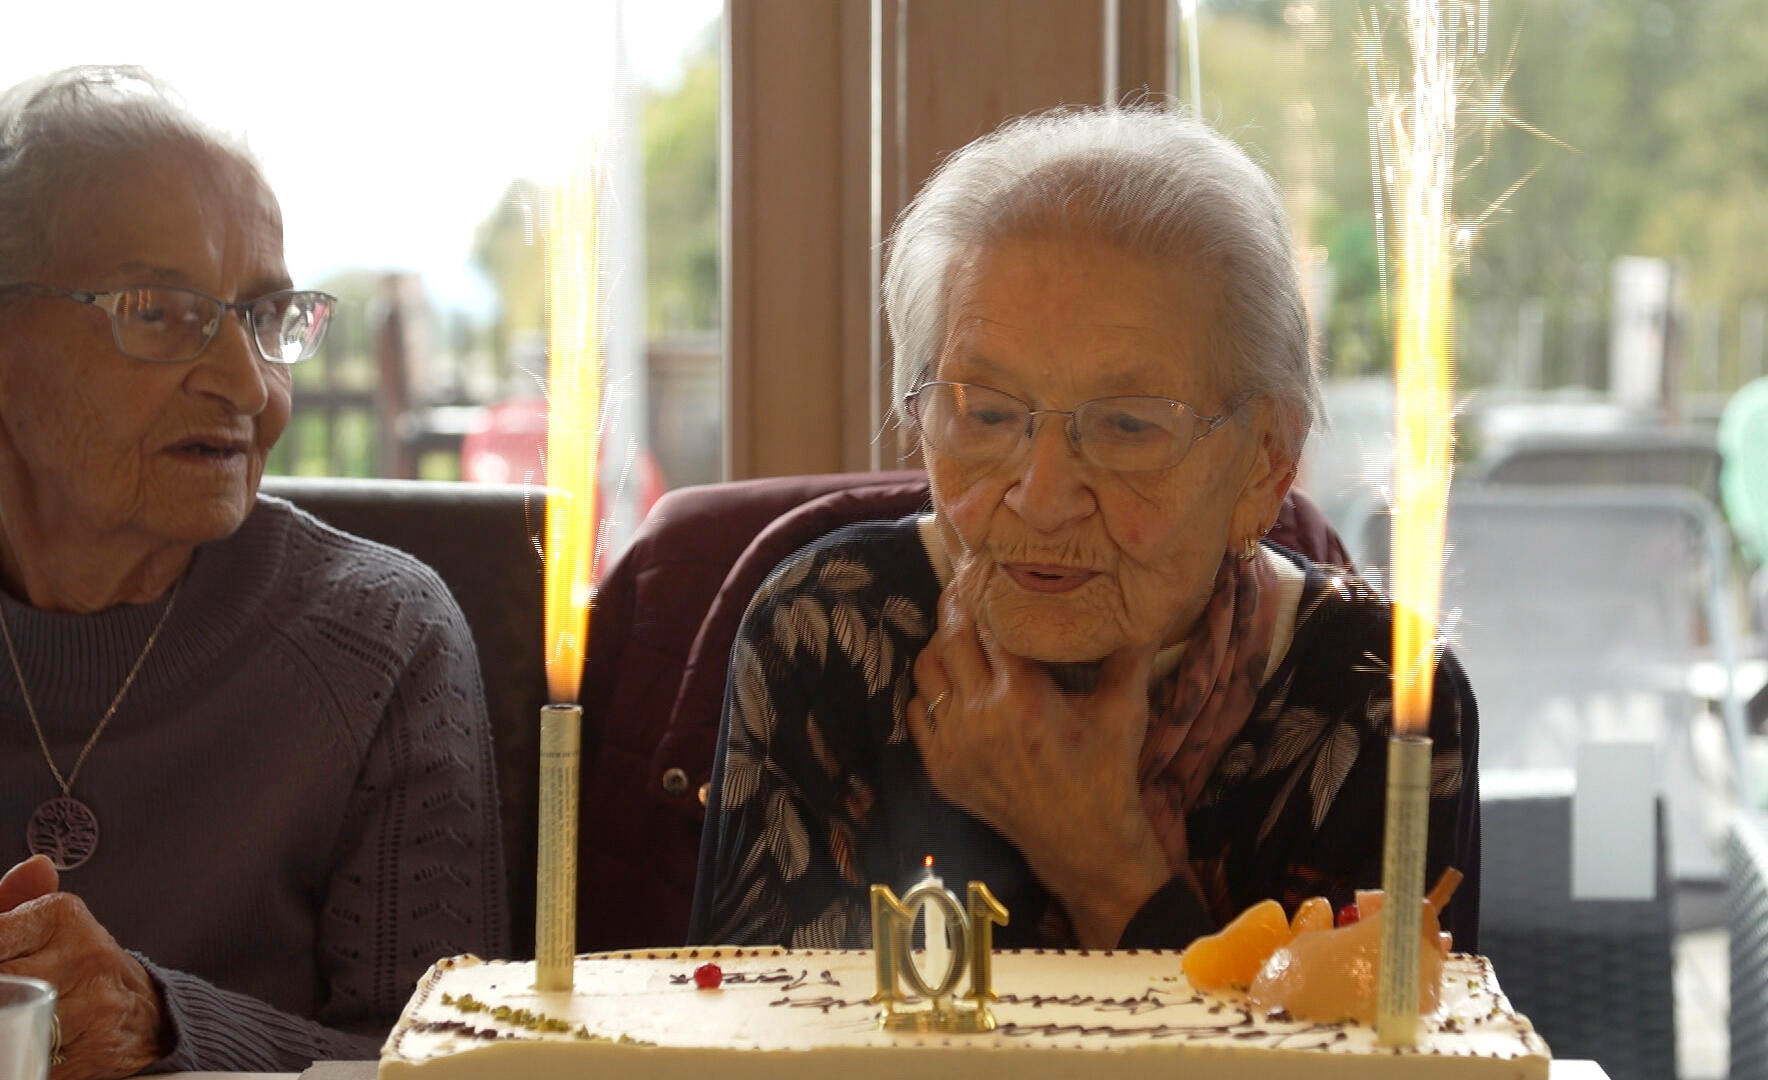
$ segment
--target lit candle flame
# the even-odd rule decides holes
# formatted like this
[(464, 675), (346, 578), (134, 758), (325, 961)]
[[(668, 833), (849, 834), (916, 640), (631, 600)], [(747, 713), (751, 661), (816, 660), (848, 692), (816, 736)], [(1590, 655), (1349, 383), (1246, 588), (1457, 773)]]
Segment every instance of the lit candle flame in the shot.
[(578, 701), (589, 632), (589, 614), (596, 543), (596, 485), (601, 443), (600, 420), (605, 338), (601, 306), (602, 226), (597, 177), (580, 173), (551, 189), (546, 222), (546, 289), (549, 356), (546, 473), (547, 493), (543, 534), (545, 663), (550, 700), (560, 703)]
[(1454, 433), (1452, 386), (1451, 270), (1453, 265), (1455, 225), (1451, 216), (1456, 100), (1456, 50), (1444, 31), (1440, 0), (1407, 0), (1406, 19), (1413, 61), (1411, 93), (1403, 95), (1377, 85), (1376, 108), (1390, 138), (1394, 157), (1381, 172), (1393, 218), (1395, 266), (1393, 297), (1396, 393), (1395, 440), (1390, 589), (1394, 607), (1394, 724), (1396, 732), (1421, 734), (1427, 729), (1438, 642), (1438, 621)]

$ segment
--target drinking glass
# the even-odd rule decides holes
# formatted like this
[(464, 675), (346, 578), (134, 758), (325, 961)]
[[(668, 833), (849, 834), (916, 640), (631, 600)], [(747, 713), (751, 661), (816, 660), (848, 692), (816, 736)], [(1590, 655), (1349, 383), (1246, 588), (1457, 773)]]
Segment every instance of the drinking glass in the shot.
[(49, 983), (29, 977), (0, 975), (0, 1080), (45, 1080), (51, 1061), (56, 992)]

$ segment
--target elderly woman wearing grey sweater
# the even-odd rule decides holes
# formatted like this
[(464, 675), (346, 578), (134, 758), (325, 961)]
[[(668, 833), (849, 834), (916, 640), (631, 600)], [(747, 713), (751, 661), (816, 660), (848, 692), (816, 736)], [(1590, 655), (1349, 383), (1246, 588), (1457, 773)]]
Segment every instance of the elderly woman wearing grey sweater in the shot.
[(297, 1070), (315, 1059), (371, 1056), (417, 976), (438, 955), (504, 948), (505, 919), (491, 749), (474, 646), (461, 614), (436, 574), (406, 555), (333, 530), (285, 503), (256, 494), (266, 457), (289, 419), (290, 365), (314, 355), (335, 299), (293, 287), (284, 261), (280, 208), (257, 167), (241, 150), (187, 116), (141, 71), (76, 68), (0, 93), (0, 747), (0, 922), (0, 973), (42, 977), (59, 988), (56, 1080), (83, 1080), (158, 1070)]

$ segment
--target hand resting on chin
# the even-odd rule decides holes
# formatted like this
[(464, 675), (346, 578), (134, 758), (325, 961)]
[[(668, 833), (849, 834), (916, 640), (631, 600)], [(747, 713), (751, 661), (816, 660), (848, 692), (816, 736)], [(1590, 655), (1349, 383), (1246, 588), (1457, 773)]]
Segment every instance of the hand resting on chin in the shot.
[(1102, 660), (1096, 684), (1088, 694), (1065, 694), (1044, 664), (1005, 653), (974, 615), (983, 571), (980, 559), (963, 561), (940, 599), (938, 629), (914, 662), (916, 694), (907, 707), (907, 721), (934, 788), (944, 797), (996, 829), (1020, 850), (1039, 879), (1061, 899), (1083, 947), (1113, 947), (1131, 918), (1172, 876), (1163, 849), (1141, 805), (1136, 766), (1149, 719), (1148, 682), (1158, 642), (1120, 650)]

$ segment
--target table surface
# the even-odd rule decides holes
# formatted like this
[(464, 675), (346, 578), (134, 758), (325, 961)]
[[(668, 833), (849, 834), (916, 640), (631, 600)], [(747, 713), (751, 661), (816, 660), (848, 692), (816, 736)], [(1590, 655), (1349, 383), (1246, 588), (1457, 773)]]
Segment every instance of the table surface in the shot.
[[(322, 1062), (301, 1073), (184, 1072), (164, 1074), (163, 1080), (373, 1080), (375, 1062)], [(1606, 1072), (1595, 1062), (1588, 1060), (1554, 1060), (1550, 1067), (1550, 1080), (1608, 1080)]]

